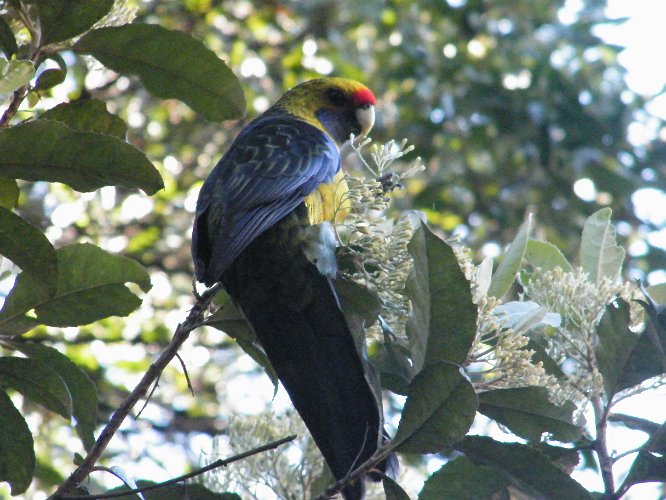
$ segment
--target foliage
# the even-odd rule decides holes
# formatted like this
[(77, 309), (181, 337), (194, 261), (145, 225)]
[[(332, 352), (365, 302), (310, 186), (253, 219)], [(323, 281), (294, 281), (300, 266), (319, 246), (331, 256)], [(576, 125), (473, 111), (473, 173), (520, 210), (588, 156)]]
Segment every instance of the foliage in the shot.
[[(0, 95), (7, 96), (0, 120), (0, 254), (7, 259), (0, 269), (0, 350), (0, 477), (15, 495), (49, 492), (62, 483), (93, 446), (97, 435), (190, 309), (191, 268), (187, 235), (200, 182), (238, 128), (210, 123), (243, 116), (248, 99), (250, 116), (264, 110), (284, 89), (301, 80), (330, 72), (370, 82), (379, 99), (378, 138), (409, 137), (424, 160), (428, 179), (401, 162), (405, 144), (390, 143), (369, 162), (377, 175), (393, 170), (406, 189), (395, 191), (391, 207), (376, 198), (378, 180), (354, 176), (361, 207), (340, 232), (342, 277), (336, 283), (348, 322), (360, 342), (367, 342), (370, 362), (386, 395), (393, 447), (404, 457), (403, 470), (423, 471), (422, 455), (435, 454), (447, 462), (426, 479), (418, 498), (464, 498), (519, 492), (538, 497), (588, 498), (593, 496), (571, 477), (584, 449), (597, 459), (607, 498), (618, 498), (638, 483), (664, 480), (664, 424), (615, 413), (616, 403), (662, 382), (666, 369), (666, 327), (663, 285), (640, 290), (623, 279), (666, 267), (665, 253), (646, 236), (655, 223), (636, 218), (629, 197), (639, 189), (664, 185), (664, 153), (657, 143), (634, 145), (625, 139), (628, 122), (641, 118), (645, 102), (627, 90), (615, 58), (620, 48), (605, 45), (591, 29), (604, 21), (603, 2), (587, 2), (570, 24), (556, 20), (562, 1), (466, 2), (316, 2), (142, 2), (140, 10), (133, 1), (0, 0)], [(233, 415), (237, 386), (260, 390), (254, 363), (249, 369), (243, 350), (269, 374), (268, 399), (277, 387), (275, 375), (241, 316), (219, 295), (215, 312), (179, 352), (190, 377), (167, 368), (141, 419), (132, 414), (100, 461), (101, 467), (126, 462), (160, 464), (164, 472), (150, 481), (181, 474), (183, 463), (199, 464), (201, 445), (226, 427), (219, 415)], [(643, 446), (627, 452), (632, 465), (621, 483), (607, 432), (613, 425), (637, 428), (648, 436)], [(255, 490), (251, 480), (258, 461), (233, 477), (202, 481), (209, 488)], [(303, 496), (321, 493), (331, 478), (314, 466), (290, 471), (304, 478)], [(589, 177), (596, 187), (594, 200), (580, 200), (571, 191), (576, 180)], [(252, 423), (238, 427), (249, 447), (261, 444), (262, 435)], [(484, 435), (479, 414), (497, 423), (512, 435)], [(496, 271), (482, 249), (509, 244)], [(233, 498), (198, 485), (187, 490), (190, 498)], [(400, 477), (383, 485), (388, 498), (405, 498)], [(398, 213), (408, 206), (424, 211), (432, 230), (417, 216)], [(276, 471), (290, 468), (289, 454), (276, 452)], [(92, 474), (91, 491), (109, 490), (110, 484)], [(629, 241), (644, 241), (645, 252), (624, 252)], [(138, 466), (122, 479), (131, 486), (144, 471)], [(379, 207), (397, 220), (367, 219)], [(364, 168), (354, 151), (345, 163)], [(194, 399), (186, 395), (188, 380), (196, 391)], [(167, 491), (177, 497), (183, 490), (177, 485)], [(179, 457), (175, 471), (168, 455)]]

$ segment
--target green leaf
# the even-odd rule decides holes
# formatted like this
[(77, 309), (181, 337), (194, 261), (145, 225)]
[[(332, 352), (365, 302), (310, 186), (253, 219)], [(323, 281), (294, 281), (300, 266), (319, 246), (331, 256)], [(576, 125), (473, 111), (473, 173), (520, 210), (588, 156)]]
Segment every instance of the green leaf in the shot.
[(22, 394), (27, 398), (68, 419), (72, 416), (72, 401), (69, 391), (62, 378), (48, 365), (31, 359), (14, 357), (0, 357), (0, 386), (13, 388)]
[(650, 320), (647, 322), (646, 329), (639, 335), (635, 334), (629, 330), (629, 306), (625, 301), (618, 299), (616, 304), (609, 304), (597, 326), (597, 333), (599, 341), (595, 349), (599, 370), (603, 376), (606, 395), (610, 399), (616, 392), (639, 384), (647, 379), (666, 372), (666, 360), (663, 353), (666, 346), (666, 339), (660, 339), (651, 328)]
[(162, 98), (176, 98), (186, 103), (195, 111), (214, 121), (221, 121), (242, 116), (246, 106), (243, 92), (236, 77), (224, 62), (198, 40), (183, 32), (169, 30), (158, 25), (138, 24), (96, 29), (83, 36), (74, 46), (74, 51), (92, 55), (106, 66), (118, 72), (138, 75), (145, 87), (156, 96)]
[(0, 390), (0, 481), (5, 481), (10, 484), (12, 497), (21, 494), (28, 488), (31, 482), (35, 467), (35, 459), (33, 438), (25, 420), (4, 391)]
[(424, 224), (414, 234), (408, 248), (414, 260), (414, 267), (406, 283), (405, 291), (412, 304), (412, 312), (406, 324), (406, 329), (411, 348), (414, 371), (418, 372), (429, 365), (444, 361), (460, 364), (464, 362), (470, 350), (476, 334), (477, 309), (472, 300), (470, 285), (460, 267), (451, 247), (434, 235)]
[(225, 333), (235, 339), (250, 342), (254, 341), (256, 337), (251, 326), (243, 314), (233, 302), (227, 294), (226, 300), (217, 311), (206, 320), (206, 325), (211, 326)]
[(0, 16), (0, 49), (5, 55), (7, 59), (11, 59), (12, 56), (16, 53), (18, 49), (15, 37), (10, 27), (4, 18)]
[(31, 292), (36, 285), (31, 274), (21, 273), (7, 298), (4, 307), (0, 312), (0, 332), (5, 321), (9, 323), (34, 308), (37, 319), (40, 323), (52, 326), (77, 326), (90, 323), (109, 316), (126, 316), (141, 304), (141, 300), (124, 285), (129, 282), (136, 283), (146, 292), (151, 288), (150, 278), (145, 268), (132, 259), (111, 254), (91, 244), (75, 244), (57, 250), (58, 258), (58, 282), (56, 295), (47, 301), (37, 301)]
[(531, 441), (539, 441), (543, 433), (550, 433), (554, 439), (563, 442), (571, 442), (579, 438), (582, 430), (573, 423), (572, 415), (576, 408), (574, 404), (568, 401), (560, 407), (548, 401), (548, 391), (542, 387), (524, 387), (511, 389), (500, 389), (479, 393), (479, 412), (507, 427), (512, 432), (518, 436)]
[(501, 469), (493, 466), (479, 465), (474, 464), (466, 456), (461, 456), (446, 464), (428, 478), (418, 496), (418, 500), (472, 500), (488, 498), (505, 490), (510, 484), (509, 480)]
[(47, 300), (55, 294), (58, 274), (56, 251), (43, 233), (24, 219), (7, 209), (0, 207), (0, 254), (6, 257), (19, 267), (25, 272), (34, 273), (39, 279), (34, 281), (36, 286), (32, 291), (36, 296), (36, 300)]
[(150, 195), (163, 188), (163, 183), (160, 175), (153, 165), (140, 150), (125, 142), (114, 137), (86, 131), (75, 130), (60, 122), (49, 120), (37, 120), (7, 129), (0, 130), (0, 150), (4, 151), (0, 159), (0, 176), (35, 181), (62, 182), (79, 191), (91, 191), (107, 185), (119, 185), (129, 188), (140, 188)]
[(521, 226), (516, 236), (506, 252), (501, 262), (493, 276), (488, 291), (488, 296), (499, 298), (503, 296), (510, 288), (516, 276), (520, 269), (523, 257), (526, 251), (530, 231), (531, 233), (532, 218), (531, 213), (527, 219)]
[(382, 387), (401, 395), (406, 395), (410, 384), (415, 374), (409, 356), (409, 350), (404, 347), (386, 335), (385, 341), (381, 343), (378, 353), (370, 358), (370, 362), (379, 374)]
[(39, 9), (39, 16), (42, 33), (42, 44), (49, 44), (64, 41), (82, 33), (91, 27), (109, 12), (113, 5), (113, 0), (34, 0)]
[(279, 382), (278, 376), (264, 351), (253, 342), (240, 339), (236, 340), (241, 349), (263, 368), (266, 374), (272, 382), (274, 389), (274, 395), (277, 393)]
[(543, 453), (536, 449), (526, 445), (515, 443), (502, 443), (485, 436), (468, 436), (454, 446), (457, 450), (462, 451), (471, 460), (476, 463), (495, 466), (505, 472), (507, 476), (515, 486), (529, 495), (539, 498), (560, 498), (570, 500), (591, 500), (590, 494), (577, 482), (551, 462)]
[[(185, 499), (190, 500), (241, 500), (240, 496), (234, 493), (216, 493), (206, 489), (203, 485), (195, 483), (190, 483), (186, 484), (178, 484), (165, 486), (142, 492), (143, 497), (147, 500), (181, 500)], [(137, 480), (136, 483), (139, 488), (144, 488), (158, 483), (152, 481), (141, 480)], [(119, 493), (130, 489), (126, 486), (120, 486), (105, 493)], [(117, 497), (120, 500), (137, 500), (137, 494), (129, 494), (125, 496)]]
[(76, 421), (76, 430), (83, 443), (86, 450), (90, 449), (95, 442), (94, 433), (97, 416), (97, 392), (94, 384), (87, 374), (66, 356), (55, 349), (38, 343), (30, 342), (12, 343), (12, 346), (32, 359), (50, 367), (63, 379), (72, 398), (72, 415)]
[(572, 267), (560, 250), (554, 245), (546, 241), (529, 239), (527, 245), (524, 257), (527, 262), (534, 268), (539, 268), (543, 271), (550, 271), (559, 266), (565, 272), (572, 272)]
[(40, 115), (39, 118), (59, 121), (64, 123), (74, 129), (82, 131), (89, 131), (114, 136), (120, 139), (125, 139), (127, 131), (127, 125), (121, 118), (107, 111), (106, 104), (102, 101), (94, 99), (81, 99), (79, 100), (60, 104), (48, 110)]
[(640, 450), (625, 480), (626, 484), (631, 485), (648, 482), (666, 482), (666, 458), (662, 455), (657, 454), (647, 451)]
[(459, 366), (442, 362), (427, 366), (414, 379), (410, 386), (400, 422), (394, 441), (397, 445), (396, 451), (423, 454), (439, 452), (451, 446), (465, 436), (473, 421), (478, 404), (476, 394), (469, 381), (461, 374)]
[(20, 192), (17, 182), (12, 179), (8, 179), (0, 177), (0, 207), (2, 207), (11, 210), (17, 206)]
[(382, 481), (384, 491), (386, 500), (410, 500), (409, 496), (398, 483), (389, 477), (385, 476)]
[(381, 310), (379, 296), (364, 286), (344, 278), (339, 278), (332, 281), (347, 323), (354, 338), (357, 349), (361, 352), (364, 348), (365, 344), (365, 328), (370, 325), (374, 324)]
[(64, 81), (66, 77), (66, 72), (60, 69), (47, 69), (41, 72), (37, 78), (37, 80), (33, 88), (34, 91), (46, 90), (58, 85)]
[(605, 277), (614, 280), (619, 276), (624, 259), (625, 253), (624, 249), (617, 245), (615, 228), (610, 221), (612, 211), (609, 207), (598, 211), (589, 217), (584, 225), (580, 250), (580, 257), (581, 265), (588, 274), (591, 282), (597, 284)]
[(30, 61), (22, 60), (7, 60), (0, 58), (0, 95), (8, 94), (21, 87), (28, 84), (32, 78), (35, 72), (34, 64)]

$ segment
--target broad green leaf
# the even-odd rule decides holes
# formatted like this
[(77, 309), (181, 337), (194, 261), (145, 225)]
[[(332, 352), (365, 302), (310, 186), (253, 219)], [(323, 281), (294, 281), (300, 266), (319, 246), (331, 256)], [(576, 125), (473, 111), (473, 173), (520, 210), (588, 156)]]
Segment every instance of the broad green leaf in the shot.
[(76, 421), (76, 430), (83, 443), (86, 450), (90, 449), (95, 442), (94, 433), (97, 417), (97, 392), (94, 384), (85, 372), (75, 364), (66, 356), (55, 349), (38, 343), (30, 342), (21, 342), (12, 344), (15, 348), (32, 359), (48, 366), (56, 372), (64, 381), (71, 396), (73, 405), (72, 414)]
[(581, 434), (581, 429), (573, 423), (572, 415), (576, 408), (574, 404), (568, 401), (560, 407), (548, 401), (548, 392), (544, 387), (532, 387), (500, 389), (479, 393), (479, 412), (507, 427), (512, 432), (518, 436), (528, 440), (538, 442), (544, 433), (548, 433), (555, 439), (562, 442), (571, 442), (579, 438)]
[(49, 44), (64, 41), (82, 33), (91, 27), (109, 12), (113, 5), (113, 0), (32, 0), (38, 5), (40, 24), (42, 32), (42, 44)]
[(599, 370), (603, 376), (606, 395), (610, 399), (617, 391), (639, 384), (645, 380), (664, 372), (666, 368), (664, 365), (663, 350), (666, 345), (666, 339), (662, 339), (663, 344), (660, 344), (659, 339), (655, 339), (655, 346), (649, 334), (649, 323), (645, 331), (639, 336), (629, 330), (629, 306), (625, 301), (618, 299), (617, 305), (613, 304), (608, 305), (597, 327), (597, 333), (599, 340), (595, 350)]
[(58, 85), (64, 81), (66, 77), (66, 71), (59, 69), (49, 68), (40, 73), (33, 88), (33, 90), (37, 91), (46, 90)]
[(60, 122), (51, 120), (36, 120), (7, 129), (0, 130), (0, 149), (3, 153), (0, 157), (0, 176), (8, 178), (17, 178), (32, 181), (62, 182), (79, 191), (91, 191), (107, 185), (119, 185), (129, 188), (140, 188), (150, 195), (163, 188), (163, 183), (159, 173), (143, 153), (133, 146), (115, 137), (87, 131), (75, 130)]
[(7, 59), (11, 59), (12, 56), (16, 53), (18, 49), (15, 37), (10, 27), (7, 23), (3, 17), (0, 17), (0, 49), (5, 55)]
[(0, 386), (15, 389), (27, 398), (68, 419), (72, 416), (72, 400), (68, 389), (62, 378), (47, 364), (26, 358), (12, 357), (0, 357)]
[(380, 312), (380, 300), (376, 293), (361, 285), (345, 278), (339, 278), (332, 281), (342, 308), (347, 323), (354, 338), (357, 349), (361, 352), (365, 347), (365, 328), (370, 325), (374, 324)]
[(17, 182), (13, 179), (8, 179), (0, 177), (0, 207), (2, 207), (11, 210), (17, 206), (20, 192)]
[(641, 450), (634, 461), (630, 470), (625, 480), (626, 484), (631, 485), (648, 482), (666, 482), (666, 459), (663, 455)]
[(70, 127), (77, 130), (95, 132), (114, 136), (120, 139), (125, 139), (127, 131), (127, 126), (121, 118), (107, 111), (106, 104), (102, 101), (94, 99), (81, 99), (79, 100), (60, 104), (46, 111), (39, 116), (40, 119), (45, 119), (54, 120), (65, 123)]
[(530, 214), (527, 219), (521, 226), (515, 238), (508, 248), (502, 260), (492, 278), (488, 292), (488, 296), (499, 298), (503, 296), (510, 288), (516, 276), (520, 269), (523, 257), (525, 254), (532, 223), (532, 215)]
[(237, 339), (238, 346), (265, 370), (265, 372), (271, 381), (274, 387), (274, 396), (277, 391), (279, 382), (277, 374), (264, 351), (253, 342), (240, 339)]
[(580, 259), (582, 268), (588, 273), (591, 282), (597, 284), (605, 277), (614, 280), (618, 277), (624, 260), (625, 252), (623, 248), (617, 245), (615, 228), (610, 222), (612, 211), (609, 207), (598, 211), (589, 217), (584, 225), (580, 250)]
[(397, 482), (387, 476), (383, 478), (382, 483), (386, 499), (387, 500), (410, 500), (409, 496)]
[(411, 348), (414, 371), (417, 372), (429, 365), (444, 361), (460, 364), (464, 362), (470, 350), (476, 334), (477, 309), (472, 300), (470, 285), (460, 267), (451, 247), (434, 235), (424, 224), (417, 230), (409, 244), (409, 251), (414, 260), (414, 267), (406, 283), (405, 291), (412, 303), (412, 312), (406, 324), (406, 329)]
[(10, 398), (4, 391), (0, 389), (0, 481), (5, 481), (10, 484), (12, 497), (21, 494), (28, 488), (31, 482), (35, 467), (35, 459), (33, 439), (30, 431), (23, 417), (13, 404)]
[(538, 498), (546, 498), (574, 500), (591, 500), (591, 496), (582, 486), (550, 461), (541, 451), (526, 445), (515, 443), (505, 443), (496, 441), (491, 438), (482, 436), (468, 436), (455, 445), (456, 449), (463, 452), (472, 462), (488, 465), (492, 465), (504, 471), (514, 485), (529, 495)]
[[(188, 483), (186, 484), (180, 484), (170, 485), (149, 490), (142, 492), (143, 497), (147, 500), (181, 500), (185, 499), (190, 500), (241, 500), (241, 497), (235, 493), (218, 493), (210, 491), (200, 484), (194, 483)], [(136, 483), (139, 488), (144, 488), (156, 484), (155, 482), (144, 480), (137, 480)], [(105, 493), (119, 493), (130, 489), (126, 486), (122, 486), (110, 490)], [(119, 498), (126, 500), (133, 500), (138, 497), (135, 494), (131, 496), (127, 495)]]
[[(206, 320), (206, 324), (226, 333), (228, 335), (237, 340), (242, 340), (248, 342), (254, 341), (256, 337), (251, 326), (243, 314), (233, 302), (228, 295), (224, 293), (226, 300), (217, 311)], [(220, 294), (218, 294), (216, 300)]]
[(35, 72), (34, 64), (30, 61), (22, 60), (8, 60), (0, 58), (0, 95), (8, 94), (23, 86), (28, 84), (32, 78)]
[(524, 257), (527, 262), (534, 268), (539, 268), (543, 271), (551, 271), (557, 267), (561, 268), (564, 272), (572, 272), (572, 267), (560, 250), (554, 245), (546, 241), (529, 239), (527, 245)]
[[(650, 378), (666, 373), (666, 329), (661, 323), (660, 318), (653, 306), (643, 301), (639, 301), (647, 311), (644, 331), (640, 333), (624, 366), (620, 377), (617, 382), (616, 392), (635, 386)], [(627, 331), (628, 335), (637, 336), (631, 332)], [(629, 320), (626, 316), (621, 320)]]
[(109, 316), (126, 316), (141, 304), (141, 300), (124, 285), (129, 282), (136, 283), (146, 292), (151, 288), (149, 275), (143, 266), (131, 259), (111, 254), (91, 244), (75, 244), (57, 250), (58, 258), (58, 282), (56, 295), (47, 301), (36, 301), (30, 291), (34, 288), (34, 277), (25, 273), (20, 274), (0, 314), (0, 332), (4, 322), (10, 322), (33, 309), (39, 322), (51, 326), (77, 326), (90, 323)]
[(410, 386), (400, 422), (394, 441), (399, 452), (424, 454), (438, 452), (450, 447), (465, 436), (473, 421), (478, 404), (476, 394), (470, 382), (461, 374), (459, 366), (442, 362), (427, 366), (415, 377)]
[(511, 484), (502, 469), (492, 466), (474, 464), (466, 456), (461, 456), (445, 464), (428, 478), (418, 496), (418, 500), (474, 500), (488, 498), (505, 490)]
[(43, 233), (24, 219), (7, 209), (0, 207), (0, 255), (5, 256), (25, 272), (33, 273), (40, 278), (34, 281), (35, 287), (32, 291), (36, 296), (36, 300), (47, 300), (55, 294), (56, 288), (58, 271), (56, 251)]
[(415, 374), (409, 356), (409, 350), (387, 336), (376, 354), (370, 358), (370, 362), (379, 374), (382, 387), (398, 394), (406, 395), (410, 384)]
[(73, 47), (76, 52), (92, 55), (106, 66), (118, 72), (138, 75), (145, 87), (157, 97), (178, 99), (186, 103), (195, 111), (214, 121), (220, 121), (243, 116), (246, 107), (244, 95), (237, 78), (225, 63), (199, 41), (184, 32), (169, 30), (158, 25), (138, 24), (130, 24), (121, 26), (96, 29), (83, 36)]

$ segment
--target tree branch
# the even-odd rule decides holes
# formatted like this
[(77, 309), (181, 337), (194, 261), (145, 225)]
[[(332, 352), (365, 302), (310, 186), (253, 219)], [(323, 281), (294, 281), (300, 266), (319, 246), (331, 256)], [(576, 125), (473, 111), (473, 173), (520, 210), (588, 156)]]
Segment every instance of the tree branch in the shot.
[(154, 484), (139, 488), (126, 490), (119, 492), (96, 495), (86, 495), (64, 496), (54, 495), (55, 499), (62, 500), (66, 499), (89, 500), (102, 499), (123, 497), (129, 494), (139, 493), (172, 485), (200, 475), (217, 468), (222, 467), (256, 454), (271, 450), (283, 444), (293, 441), (298, 435), (291, 435), (286, 437), (252, 449), (225, 459), (220, 459), (187, 474), (182, 475), (163, 482)]
[(592, 399), (596, 422), (596, 435), (593, 447), (597, 454), (604, 486), (604, 500), (611, 500), (616, 498), (615, 493), (613, 470), (613, 461), (608, 452), (606, 440), (606, 433), (610, 408), (610, 402), (605, 408), (600, 395), (596, 395)]
[(179, 348), (187, 339), (190, 332), (199, 326), (203, 320), (204, 312), (221, 286), (219, 282), (199, 296), (184, 322), (178, 325), (171, 342), (155, 362), (151, 365), (135, 388), (114, 413), (84, 460), (60, 486), (54, 494), (54, 498), (61, 498), (66, 495), (86, 478), (120, 426), (137, 402), (146, 394), (150, 387), (159, 377), (165, 368), (176, 355)]

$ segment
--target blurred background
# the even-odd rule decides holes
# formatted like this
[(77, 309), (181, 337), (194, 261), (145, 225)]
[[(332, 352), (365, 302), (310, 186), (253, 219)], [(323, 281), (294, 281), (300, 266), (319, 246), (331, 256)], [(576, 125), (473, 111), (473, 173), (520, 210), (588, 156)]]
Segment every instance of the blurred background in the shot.
[[(654, 285), (666, 281), (666, 101), (663, 97), (666, 69), (663, 63), (665, 5), (659, 0), (408, 0), (219, 1), (209, 0), (125, 1), (136, 12), (138, 20), (192, 33), (225, 60), (241, 80), (249, 106), (245, 120), (220, 124), (205, 121), (179, 101), (153, 99), (136, 80), (115, 74), (93, 61), (66, 54), (70, 70), (65, 83), (52, 89), (40, 102), (45, 109), (66, 99), (95, 96), (130, 124), (129, 140), (147, 153), (161, 173), (167, 187), (152, 197), (112, 186), (83, 195), (59, 184), (34, 183), (24, 192), (19, 211), (59, 245), (75, 240), (92, 241), (108, 250), (134, 258), (150, 268), (153, 287), (141, 308), (127, 319), (112, 318), (81, 328), (37, 330), (34, 334), (59, 339), (62, 350), (88, 370), (100, 390), (100, 416), (104, 421), (131, 390), (192, 305), (192, 267), (189, 246), (194, 207), (202, 182), (243, 125), (269, 107), (285, 90), (304, 80), (324, 75), (345, 76), (365, 82), (377, 96), (377, 122), (371, 138), (378, 143), (405, 138), (417, 148), (405, 161), (421, 155), (427, 170), (396, 195), (395, 210), (413, 208), (426, 212), (429, 222), (449, 234), (457, 234), (473, 250), (476, 264), (485, 256), (499, 256), (529, 212), (536, 214), (536, 237), (552, 241), (575, 263), (583, 221), (600, 207), (611, 207), (621, 243), (629, 251), (625, 275)], [(156, 392), (139, 420), (129, 419), (108, 449), (108, 464), (121, 463), (136, 476), (161, 481), (200, 465), (215, 435), (225, 434), (231, 415), (258, 414), (268, 408), (279, 411), (290, 406), (281, 391), (272, 405), (273, 386), (257, 365), (220, 331), (200, 329), (180, 352), (196, 393), (190, 395), (182, 369), (175, 362), (164, 373)], [(68, 433), (57, 415), (34, 412), (27, 420), (39, 433), (36, 443), (41, 477), (29, 490), (28, 498), (41, 498), (71, 470), (72, 450), (83, 453), (75, 436)], [(120, 483), (101, 472), (92, 477), (107, 486)]]

